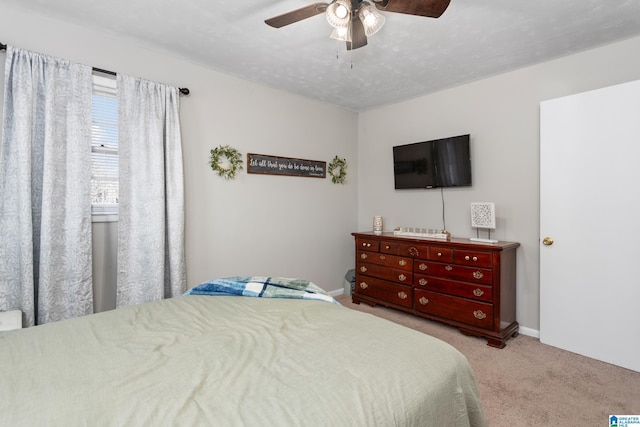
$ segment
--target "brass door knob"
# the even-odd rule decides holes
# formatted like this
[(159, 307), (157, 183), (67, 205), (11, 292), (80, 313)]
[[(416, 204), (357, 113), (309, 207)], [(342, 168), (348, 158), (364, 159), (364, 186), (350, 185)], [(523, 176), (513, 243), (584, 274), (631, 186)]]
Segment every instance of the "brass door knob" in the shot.
[(549, 237), (545, 237), (543, 240), (543, 244), (547, 246), (549, 246), (553, 244), (554, 242), (553, 238)]

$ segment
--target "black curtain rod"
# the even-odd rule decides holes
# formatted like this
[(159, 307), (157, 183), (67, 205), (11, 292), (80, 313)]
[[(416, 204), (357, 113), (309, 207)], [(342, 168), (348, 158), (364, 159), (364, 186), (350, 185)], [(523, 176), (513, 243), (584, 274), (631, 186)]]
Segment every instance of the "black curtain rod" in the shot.
[[(114, 76), (118, 75), (117, 74), (116, 72), (99, 68), (95, 67), (92, 67), (93, 71)], [(184, 95), (189, 95), (190, 91), (188, 88), (179, 88), (180, 93)]]
[[(96, 67), (92, 67), (93, 71), (111, 75), (115, 76), (118, 73), (111, 71), (107, 70), (98, 68)], [(184, 95), (189, 95), (190, 91), (188, 88), (179, 88), (180, 93)], [(6, 50), (7, 46), (8, 45), (4, 44), (0, 43), (0, 51), (2, 50)]]

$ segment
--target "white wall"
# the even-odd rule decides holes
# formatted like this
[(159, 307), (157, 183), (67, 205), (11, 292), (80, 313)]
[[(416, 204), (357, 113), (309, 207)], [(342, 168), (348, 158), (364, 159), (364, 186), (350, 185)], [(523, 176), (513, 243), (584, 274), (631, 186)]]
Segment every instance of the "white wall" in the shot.
[(117, 268), (118, 222), (92, 222), (92, 247), (93, 301), (94, 313), (102, 312), (116, 308), (117, 294), (116, 284)]
[(633, 80), (640, 78), (640, 37), (626, 41), (497, 76), (360, 114), (358, 145), (359, 170), (358, 185), (358, 224), (360, 229), (371, 229), (372, 215), (383, 215), (387, 231), (397, 226), (442, 227), (442, 207), (440, 190), (393, 190), (392, 146), (467, 133), (471, 133), (473, 186), (469, 188), (445, 189), (446, 227), (455, 237), (472, 237), (476, 231), (470, 227), (470, 201), (492, 201), (496, 203), (497, 227), (493, 235), (502, 240), (515, 241), (522, 243), (518, 255), (517, 292), (517, 319), (530, 334), (539, 331), (539, 101)]
[[(181, 110), (186, 192), (186, 236), (187, 280), (190, 287), (210, 278), (231, 275), (272, 275), (308, 278), (329, 291), (342, 289), (344, 274), (353, 264), (353, 246), (350, 234), (356, 227), (357, 169), (357, 115), (346, 110), (252, 83), (182, 60), (173, 52), (164, 53), (137, 46), (133, 42), (10, 7), (4, 7), (0, 16), (0, 42), (114, 71), (191, 89), (191, 96), (181, 98)], [(250, 152), (331, 162), (335, 155), (346, 158), (349, 166), (346, 186), (332, 184), (330, 179), (249, 175), (244, 170), (234, 181), (226, 181), (214, 174), (208, 165), (209, 151), (220, 144), (229, 144), (244, 154)]]

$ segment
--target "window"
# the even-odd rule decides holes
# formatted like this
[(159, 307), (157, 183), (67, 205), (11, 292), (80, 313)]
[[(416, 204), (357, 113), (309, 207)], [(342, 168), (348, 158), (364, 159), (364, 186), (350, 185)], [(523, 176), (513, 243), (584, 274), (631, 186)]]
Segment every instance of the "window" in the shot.
[(92, 111), (92, 143), (91, 166), (92, 171), (91, 182), (91, 192), (92, 214), (96, 220), (96, 216), (101, 216), (101, 220), (112, 221), (117, 221), (119, 192), (118, 165), (118, 105), (116, 93), (116, 80), (112, 78), (94, 75), (93, 80)]

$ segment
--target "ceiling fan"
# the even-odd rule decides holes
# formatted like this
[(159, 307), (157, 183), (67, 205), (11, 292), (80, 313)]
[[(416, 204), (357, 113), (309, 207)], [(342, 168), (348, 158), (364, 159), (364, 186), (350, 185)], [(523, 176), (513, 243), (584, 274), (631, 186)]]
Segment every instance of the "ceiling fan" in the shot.
[(385, 17), (377, 10), (435, 18), (440, 17), (449, 6), (450, 0), (333, 0), (328, 3), (319, 2), (267, 19), (265, 23), (275, 28), (279, 28), (326, 12), (326, 17), (330, 25), (334, 28), (331, 37), (346, 42), (347, 50), (353, 50), (367, 45), (367, 37), (376, 33), (384, 25)]

